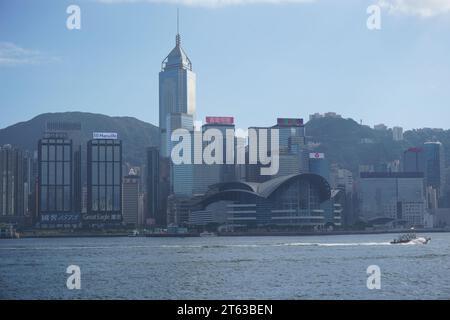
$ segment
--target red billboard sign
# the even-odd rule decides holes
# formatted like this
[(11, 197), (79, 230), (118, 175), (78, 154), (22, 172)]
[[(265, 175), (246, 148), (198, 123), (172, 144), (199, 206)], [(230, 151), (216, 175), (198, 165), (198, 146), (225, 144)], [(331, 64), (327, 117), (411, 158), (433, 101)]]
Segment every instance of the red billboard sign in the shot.
[(234, 117), (215, 117), (209, 116), (207, 117), (206, 118), (206, 123), (209, 124), (220, 124), (233, 125), (234, 123)]

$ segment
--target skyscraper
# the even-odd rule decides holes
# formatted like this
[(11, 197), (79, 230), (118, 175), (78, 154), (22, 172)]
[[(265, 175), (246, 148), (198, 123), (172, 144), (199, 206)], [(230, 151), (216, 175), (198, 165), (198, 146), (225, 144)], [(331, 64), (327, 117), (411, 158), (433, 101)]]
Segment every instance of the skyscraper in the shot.
[(6, 145), (0, 148), (0, 222), (4, 222), (15, 223), (23, 221), (25, 212), (24, 203), (25, 205), (25, 194), (24, 155), (22, 151), (9, 145)]
[(82, 210), (82, 179), (83, 181), (82, 174), (82, 155), (81, 146), (79, 145), (74, 148), (73, 165), (73, 176), (74, 174), (73, 181), (73, 211), (77, 213), (81, 214)]
[(403, 156), (403, 172), (421, 172), (425, 173), (425, 157), (423, 148), (409, 148), (408, 150), (404, 151)]
[(71, 228), (79, 226), (80, 222), (80, 215), (74, 212), (74, 207), (73, 192), (74, 188), (73, 179), (74, 175), (73, 150), (73, 145), (72, 140), (67, 138), (67, 134), (60, 132), (50, 132), (45, 135), (43, 139), (39, 140), (38, 149), (39, 176), (38, 181), (38, 196), (39, 202), (38, 211), (41, 227), (48, 228)]
[(170, 150), (167, 150), (168, 133), (167, 130), (167, 116), (172, 113), (182, 113), (194, 116), (196, 108), (196, 76), (193, 71), (191, 62), (181, 46), (181, 38), (179, 32), (176, 37), (176, 46), (162, 62), (162, 69), (159, 75), (159, 125), (161, 132), (160, 152), (163, 157), (170, 157)]
[(424, 224), (424, 215), (426, 207), (426, 201), (424, 196), (423, 177), (423, 173), (413, 172), (394, 173), (384, 172), (382, 173), (366, 172), (360, 174), (361, 217), (367, 220), (378, 218), (390, 218), (399, 222), (407, 223), (411, 226), (420, 226)]
[[(235, 131), (234, 118), (232, 117), (206, 117), (206, 123), (202, 127), (202, 135), (208, 130), (212, 129), (220, 131), (223, 139), (222, 150), (222, 158), (218, 160), (223, 164), (198, 164), (194, 165), (194, 176), (195, 184), (194, 189), (196, 194), (202, 194), (206, 192), (209, 186), (217, 183), (234, 181), (236, 177), (235, 167), (236, 151)], [(233, 164), (227, 164), (227, 152), (229, 157), (233, 160)], [(203, 149), (213, 142), (210, 142), (203, 141)], [(227, 134), (231, 136), (227, 140)]]
[(426, 185), (432, 187), (438, 191), (438, 195), (440, 196), (443, 190), (443, 187), (445, 183), (445, 172), (444, 155), (444, 151), (442, 143), (438, 142), (428, 142), (424, 144), (425, 164), (425, 169)]
[(317, 174), (323, 177), (328, 181), (330, 181), (330, 169), (328, 161), (326, 158), (324, 153), (319, 153), (315, 152), (317, 153), (310, 153), (309, 156), (309, 172)]
[[(170, 178), (170, 189), (172, 194), (186, 196), (193, 196), (194, 179), (193, 175), (194, 167), (192, 163), (174, 164), (171, 160), (170, 165), (171, 171)], [(192, 135), (194, 128), (192, 115), (181, 113), (171, 113), (167, 115), (167, 126), (166, 126), (168, 135), (167, 148), (170, 157), (173, 146), (178, 143), (170, 141), (170, 134), (177, 129), (185, 129)], [(191, 156), (193, 151), (193, 145), (191, 142)]]
[(116, 225), (122, 223), (121, 204), (122, 161), (122, 143), (117, 138), (117, 134), (102, 134), (94, 133), (94, 139), (88, 142), (87, 155), (87, 170), (88, 174), (87, 185), (87, 213), (83, 217), (83, 221), (89, 224), (104, 225)]
[(401, 127), (393, 127), (392, 131), (393, 133), (393, 140), (396, 141), (402, 141), (403, 139), (403, 128)]
[(140, 178), (132, 168), (128, 175), (123, 178), (122, 189), (122, 207), (123, 223), (127, 226), (136, 228), (139, 224), (139, 183)]
[(159, 149), (156, 147), (151, 147), (147, 149), (147, 181), (146, 185), (147, 189), (147, 214), (145, 218), (146, 222), (150, 222), (157, 225), (164, 225), (166, 221), (165, 213), (161, 217), (160, 206), (160, 188), (161, 184), (160, 177), (160, 160)]

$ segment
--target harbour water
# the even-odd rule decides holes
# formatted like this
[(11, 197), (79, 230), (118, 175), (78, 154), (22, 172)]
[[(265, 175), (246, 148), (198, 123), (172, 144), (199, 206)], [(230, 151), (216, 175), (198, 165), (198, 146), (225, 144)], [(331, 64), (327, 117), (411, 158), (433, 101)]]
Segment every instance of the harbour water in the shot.
[[(75, 238), (0, 240), (0, 298), (5, 299), (450, 299), (450, 233), (434, 233), (428, 245), (393, 245), (389, 243), (397, 234), (290, 237), (224, 237), (188, 238)], [(78, 265), (81, 271), (81, 290), (67, 290), (66, 282), (69, 275), (65, 271), (69, 265)], [(381, 290), (368, 290), (367, 285), (367, 268), (372, 265), (378, 265), (381, 271)]]

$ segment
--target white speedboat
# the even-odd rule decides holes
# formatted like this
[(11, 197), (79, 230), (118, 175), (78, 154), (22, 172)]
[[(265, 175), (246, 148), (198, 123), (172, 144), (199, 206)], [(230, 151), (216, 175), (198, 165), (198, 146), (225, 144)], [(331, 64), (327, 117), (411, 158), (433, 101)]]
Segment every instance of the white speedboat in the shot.
[(395, 239), (389, 243), (393, 244), (427, 244), (431, 241), (431, 237), (419, 237), (414, 233), (406, 233), (408, 234), (404, 234), (400, 235), (397, 239)]
[(129, 235), (128, 233), (128, 237), (138, 237), (140, 234), (138, 230), (133, 230)]

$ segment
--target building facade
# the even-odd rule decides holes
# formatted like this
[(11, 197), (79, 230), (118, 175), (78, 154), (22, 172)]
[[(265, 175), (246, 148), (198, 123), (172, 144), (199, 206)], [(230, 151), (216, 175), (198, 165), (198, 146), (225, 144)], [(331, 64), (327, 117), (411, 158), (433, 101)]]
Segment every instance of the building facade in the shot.
[(123, 178), (122, 189), (122, 208), (123, 224), (128, 227), (136, 228), (140, 225), (139, 212), (139, 199), (140, 191), (139, 187), (140, 181), (140, 177), (132, 170), (130, 170), (129, 174)]
[(159, 75), (159, 125), (161, 132), (160, 152), (163, 157), (170, 157), (170, 150), (166, 148), (169, 134), (167, 130), (167, 117), (172, 113), (182, 113), (194, 116), (196, 108), (196, 76), (193, 71), (191, 62), (181, 46), (181, 37), (177, 33), (176, 40), (176, 46), (163, 61), (161, 71)]
[(410, 148), (403, 152), (403, 157), (402, 162), (403, 172), (420, 172), (425, 173), (425, 164), (426, 166), (424, 149), (422, 148), (414, 147), (416, 148)]
[[(222, 182), (234, 181), (236, 177), (236, 168), (235, 164), (237, 155), (236, 153), (237, 147), (235, 135), (235, 131), (234, 118), (230, 117), (206, 117), (206, 124), (202, 126), (202, 136), (209, 130), (215, 130), (221, 134), (223, 138), (222, 142), (222, 157), (217, 159), (219, 163), (211, 164), (207, 164), (202, 161), (202, 164), (194, 164), (194, 194), (203, 194), (208, 191), (209, 186)], [(202, 141), (202, 150), (195, 150), (193, 151), (202, 153), (212, 143), (217, 141)], [(227, 164), (227, 157), (232, 158), (232, 164)], [(227, 139), (227, 134), (230, 137)]]
[(121, 211), (122, 205), (121, 185), (122, 181), (122, 145), (121, 140), (115, 139), (93, 139), (88, 142), (87, 153), (87, 171), (88, 175), (87, 184), (87, 212), (83, 217), (83, 222), (89, 225), (118, 225), (122, 223), (122, 215)]
[(428, 142), (423, 145), (424, 150), (425, 162), (425, 171), (426, 185), (432, 187), (437, 190), (439, 196), (441, 195), (445, 182), (445, 164), (444, 149), (442, 143), (438, 142)]
[[(194, 165), (191, 163), (174, 164), (171, 157), (170, 159), (170, 187), (171, 193), (180, 196), (192, 196), (194, 191)], [(178, 129), (185, 129), (189, 134), (192, 141), (193, 132), (194, 132), (193, 116), (185, 113), (171, 113), (167, 115), (167, 124), (166, 128), (168, 136), (167, 149), (170, 155), (174, 146), (180, 142), (175, 141), (171, 141), (171, 136), (174, 131)], [(194, 147), (191, 141), (189, 145), (190, 150), (183, 150), (183, 152), (190, 151), (191, 156), (193, 152)], [(192, 162), (192, 156), (189, 158), (189, 162)], [(183, 157), (183, 154), (179, 155)]]
[(426, 201), (424, 195), (424, 185), (423, 181), (424, 177), (423, 173), (407, 172), (409, 173), (375, 173), (360, 173), (360, 195), (362, 219), (369, 222), (378, 220), (386, 222), (390, 221), (411, 226), (422, 226), (424, 223), (424, 218), (426, 207)]
[(201, 209), (192, 211), (190, 222), (202, 225), (213, 223), (220, 224), (222, 228), (230, 231), (235, 230), (245, 230), (265, 228), (281, 230), (302, 229), (315, 230), (323, 228), (329, 223), (335, 222), (334, 216), (326, 216), (332, 212), (324, 207), (331, 196), (331, 190), (327, 181), (320, 175), (308, 174), (296, 174), (275, 178), (262, 183), (253, 183), (238, 181), (219, 184), (211, 187), (210, 191), (199, 203)]
[(25, 170), (25, 159), (23, 151), (20, 150), (9, 145), (6, 145), (0, 148), (0, 222), (15, 223), (23, 223), (25, 216), (27, 199)]
[(320, 175), (326, 179), (328, 181), (330, 181), (330, 167), (327, 159), (326, 158), (324, 153), (320, 153), (316, 152), (314, 153), (309, 153), (309, 172), (312, 173)]
[(72, 140), (67, 138), (67, 135), (63, 133), (51, 133), (46, 135), (43, 139), (39, 140), (38, 147), (39, 178), (38, 179), (38, 198), (39, 202), (38, 207), (39, 223), (42, 228), (72, 228), (80, 227), (81, 223), (80, 214), (74, 211), (74, 169), (73, 146)]
[(165, 212), (161, 215), (160, 196), (161, 185), (160, 176), (160, 157), (159, 148), (155, 147), (151, 147), (147, 149), (147, 170), (146, 185), (147, 189), (146, 194), (147, 197), (146, 206), (145, 224), (150, 225), (165, 225), (166, 221)]

